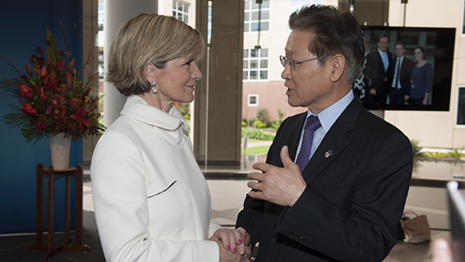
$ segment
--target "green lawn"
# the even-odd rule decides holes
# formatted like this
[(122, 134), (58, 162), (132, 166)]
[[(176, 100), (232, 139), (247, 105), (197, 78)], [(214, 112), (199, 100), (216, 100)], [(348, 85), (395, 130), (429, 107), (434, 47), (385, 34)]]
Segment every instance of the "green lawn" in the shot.
[(262, 146), (249, 148), (247, 148), (244, 153), (244, 151), (245, 150), (241, 149), (241, 154), (244, 155), (255, 155), (266, 154), (268, 151), (270, 147), (270, 145), (266, 146)]

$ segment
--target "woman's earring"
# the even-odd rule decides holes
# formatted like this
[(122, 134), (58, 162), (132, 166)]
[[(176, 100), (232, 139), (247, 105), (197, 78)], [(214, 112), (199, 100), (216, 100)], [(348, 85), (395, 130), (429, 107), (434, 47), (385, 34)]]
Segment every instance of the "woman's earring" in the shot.
[(152, 89), (152, 91), (155, 95), (158, 91), (156, 87), (156, 81), (152, 81), (151, 83)]

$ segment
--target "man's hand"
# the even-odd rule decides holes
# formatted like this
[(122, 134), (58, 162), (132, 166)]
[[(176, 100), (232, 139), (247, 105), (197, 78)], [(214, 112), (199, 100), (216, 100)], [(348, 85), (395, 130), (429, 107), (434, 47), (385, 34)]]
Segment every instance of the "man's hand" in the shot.
[(253, 198), (264, 200), (283, 206), (288, 206), (292, 207), (306, 188), (306, 184), (300, 172), (298, 165), (296, 164), (290, 159), (287, 146), (283, 146), (280, 154), (282, 162), (284, 166), (283, 168), (278, 167), (264, 163), (254, 163), (253, 168), (263, 171), (263, 173), (259, 172), (255, 172), (249, 173), (248, 178), (257, 180), (259, 181), (251, 181), (246, 184), (253, 190), (247, 194)]
[(375, 96), (376, 96), (376, 92), (377, 93), (375, 88), (373, 88), (369, 90), (370, 94), (371, 94)]

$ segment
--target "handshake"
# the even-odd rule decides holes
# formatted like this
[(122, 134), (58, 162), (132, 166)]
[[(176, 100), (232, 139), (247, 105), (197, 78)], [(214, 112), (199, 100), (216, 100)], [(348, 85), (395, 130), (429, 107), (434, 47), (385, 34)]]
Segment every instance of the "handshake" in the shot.
[(249, 262), (251, 255), (251, 250), (250, 235), (246, 232), (244, 228), (240, 227), (236, 229), (227, 229), (223, 228), (219, 229), (211, 236), (209, 240), (218, 242), (220, 257), (220, 262), (238, 262), (245, 261)]

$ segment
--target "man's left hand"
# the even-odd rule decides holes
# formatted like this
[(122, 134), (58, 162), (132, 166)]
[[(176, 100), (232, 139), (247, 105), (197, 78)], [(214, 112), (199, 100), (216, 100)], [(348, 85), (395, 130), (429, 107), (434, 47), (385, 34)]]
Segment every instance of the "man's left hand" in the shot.
[(300, 172), (298, 165), (296, 164), (290, 159), (287, 146), (283, 146), (280, 153), (281, 160), (284, 166), (283, 168), (264, 163), (255, 163), (252, 168), (263, 171), (263, 173), (259, 172), (250, 172), (247, 178), (256, 180), (258, 181), (248, 181), (247, 186), (253, 190), (248, 193), (249, 197), (268, 201), (283, 206), (288, 206), (292, 207), (306, 188), (306, 184)]

